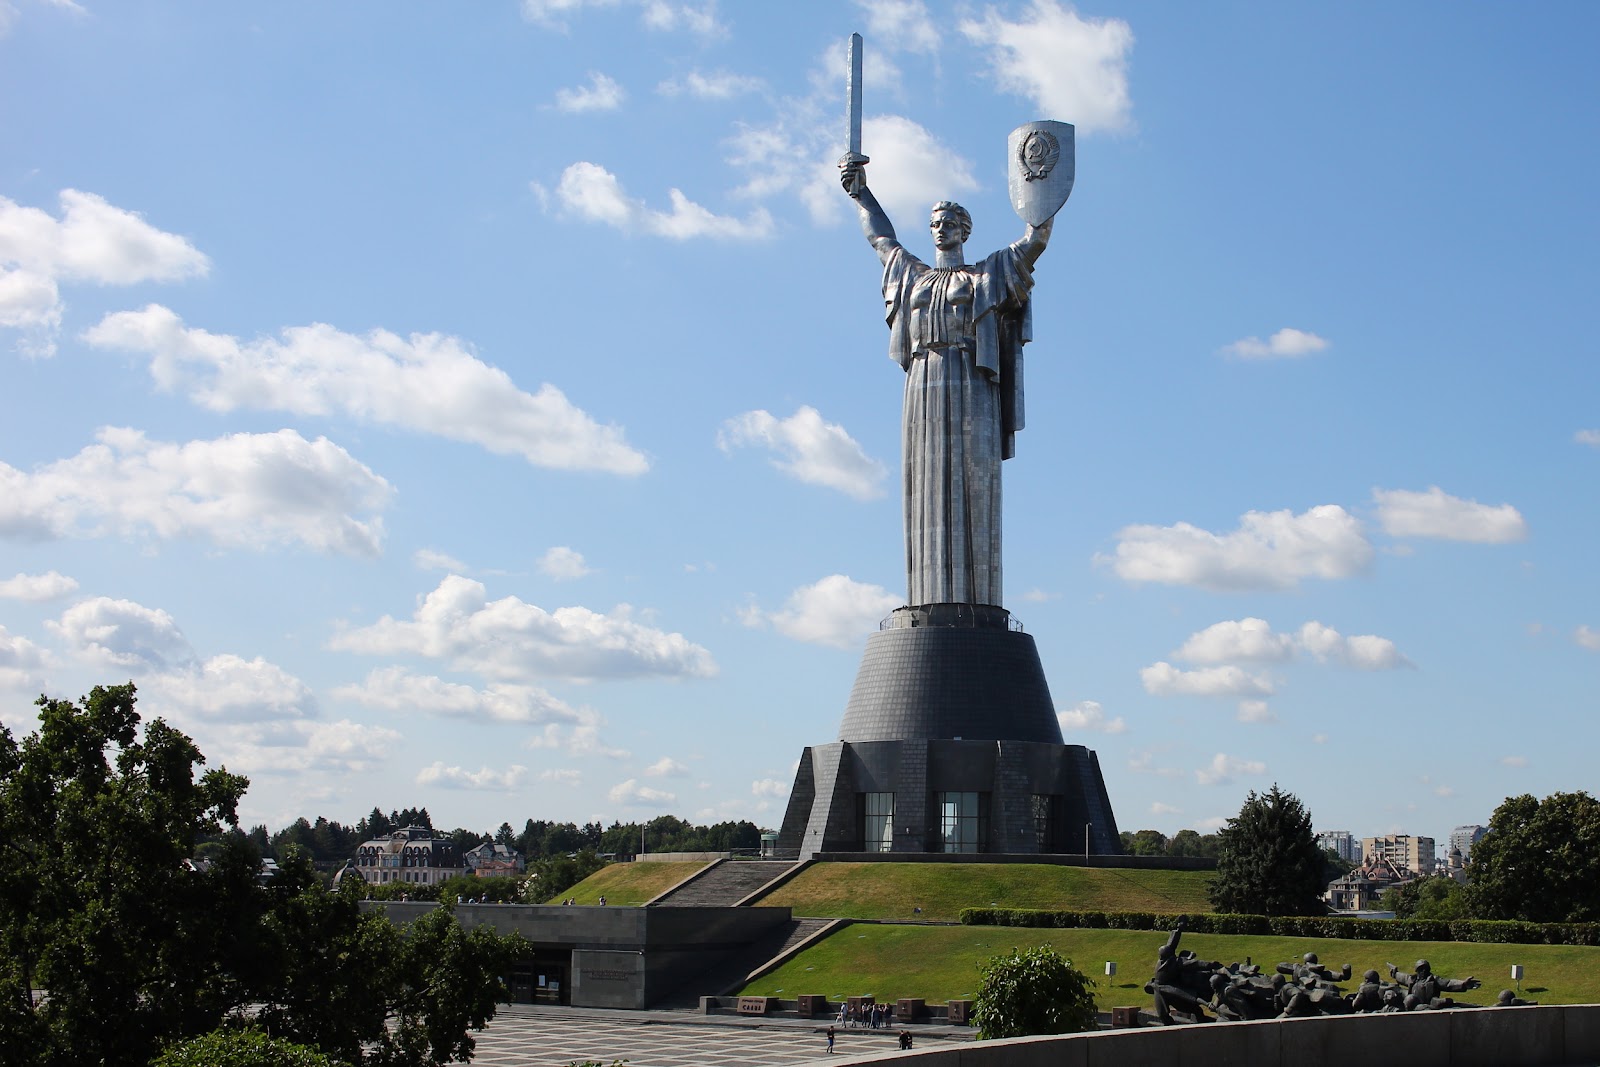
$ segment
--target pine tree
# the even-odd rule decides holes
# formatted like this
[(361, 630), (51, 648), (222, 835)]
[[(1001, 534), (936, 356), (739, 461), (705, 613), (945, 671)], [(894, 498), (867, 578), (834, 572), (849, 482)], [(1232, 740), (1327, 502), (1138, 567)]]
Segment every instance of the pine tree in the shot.
[(1327, 912), (1321, 896), (1325, 888), (1325, 863), (1323, 853), (1316, 843), (1310, 815), (1298, 799), (1275, 785), (1265, 794), (1250, 792), (1239, 814), (1228, 822), (1218, 834), (1220, 848), (1216, 878), (1206, 887), (1211, 904), (1220, 912), (1271, 915), (1315, 915)]

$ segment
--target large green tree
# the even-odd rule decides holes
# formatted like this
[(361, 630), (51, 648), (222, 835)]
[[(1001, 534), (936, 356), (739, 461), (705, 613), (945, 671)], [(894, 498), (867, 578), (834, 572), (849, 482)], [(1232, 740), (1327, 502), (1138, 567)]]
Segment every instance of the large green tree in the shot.
[[(193, 741), (158, 719), (141, 725), (132, 685), (97, 688), (80, 703), (40, 699), (37, 731), (19, 743), (0, 726), (0, 1048), (5, 1065), (143, 1067), (166, 1044), (203, 1035), (250, 1015), (269, 1036), (304, 1043), (352, 1064), (417, 1067), (467, 1058), (473, 1045), (468, 1031), (490, 1018), (516, 943), (483, 929), (466, 932), (444, 908), (402, 928), (362, 909), (352, 893), (332, 894), (317, 879), (307, 850), (287, 845), (276, 877), (263, 887), (259, 852), (243, 833), (225, 833), (248, 782), (224, 769), (200, 771), (205, 761)], [(211, 842), (204, 871), (187, 862), (202, 839)]]
[(1320, 897), (1326, 887), (1324, 853), (1316, 844), (1311, 817), (1297, 797), (1274, 786), (1264, 795), (1251, 791), (1238, 814), (1218, 832), (1217, 876), (1208, 884), (1208, 898), (1219, 912), (1272, 915), (1315, 915), (1327, 910)]
[(983, 1039), (1083, 1032), (1095, 1028), (1094, 982), (1048, 945), (1026, 950), (1013, 949), (1009, 954), (993, 957), (981, 969), (982, 983), (974, 1004), (973, 1021)]
[(1581, 792), (1557, 792), (1540, 801), (1529, 795), (1508, 798), (1493, 812), (1486, 835), (1472, 846), (1467, 871), (1466, 899), (1472, 917), (1483, 919), (1513, 919), (1537, 922), (1600, 922), (1600, 800)]

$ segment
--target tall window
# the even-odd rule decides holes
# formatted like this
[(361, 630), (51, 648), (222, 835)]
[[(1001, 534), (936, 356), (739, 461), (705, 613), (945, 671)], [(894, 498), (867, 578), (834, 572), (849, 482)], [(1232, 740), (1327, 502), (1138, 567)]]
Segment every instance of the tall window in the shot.
[(894, 794), (890, 792), (861, 793), (861, 809), (863, 813), (863, 850), (870, 852), (887, 852), (892, 850), (893, 838)]
[(1062, 851), (1061, 842), (1061, 820), (1062, 798), (1058, 795), (1032, 794), (1031, 801), (1036, 847), (1040, 853), (1054, 853)]
[(983, 802), (986, 798), (977, 792), (942, 792), (934, 794), (939, 830), (939, 851), (950, 853), (975, 853), (980, 851), (984, 835)]

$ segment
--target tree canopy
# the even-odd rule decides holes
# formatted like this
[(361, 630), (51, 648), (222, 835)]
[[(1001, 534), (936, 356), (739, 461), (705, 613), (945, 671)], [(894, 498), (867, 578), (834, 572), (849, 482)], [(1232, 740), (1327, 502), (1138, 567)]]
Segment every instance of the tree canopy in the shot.
[(1324, 853), (1316, 844), (1311, 817), (1297, 797), (1274, 786), (1264, 795), (1251, 791), (1238, 814), (1218, 832), (1219, 847), (1217, 875), (1208, 885), (1208, 897), (1215, 908), (1223, 912), (1271, 915), (1315, 915), (1327, 911), (1320, 897), (1326, 886)]
[[(205, 760), (192, 740), (158, 719), (141, 725), (133, 685), (98, 687), (80, 703), (40, 699), (37, 731), (19, 743), (0, 725), (0, 976), (0, 1047), (8, 1050), (7, 1064), (145, 1066), (163, 1047), (252, 1019), (268, 1037), (296, 1042), (351, 1064), (436, 1065), (471, 1054), (469, 1030), (490, 1018), (517, 942), (483, 929), (464, 931), (446, 908), (434, 911), (403, 929), (362, 908), (352, 894), (330, 893), (319, 881), (306, 851), (290, 846), (281, 857), (279, 873), (264, 885), (260, 857), (250, 837), (236, 831), (236, 808), (248, 781), (223, 769), (201, 770)], [(188, 862), (202, 837), (214, 842), (203, 870)]]
[(1080, 1032), (1095, 1029), (1094, 982), (1048, 945), (1026, 950), (1013, 949), (1009, 954), (993, 957), (981, 968), (982, 984), (975, 1001), (972, 1019), (983, 1039)]
[(1511, 919), (1538, 922), (1600, 922), (1600, 801), (1583, 791), (1554, 793), (1540, 802), (1529, 794), (1508, 798), (1493, 812), (1486, 835), (1472, 846), (1467, 869), (1467, 901), (1472, 916), (1482, 919)]

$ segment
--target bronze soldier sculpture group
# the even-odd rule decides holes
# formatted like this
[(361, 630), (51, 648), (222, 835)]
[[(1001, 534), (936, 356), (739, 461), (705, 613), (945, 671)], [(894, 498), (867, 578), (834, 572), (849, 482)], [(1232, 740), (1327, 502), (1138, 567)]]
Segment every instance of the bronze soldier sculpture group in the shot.
[[(1336, 970), (1320, 963), (1316, 953), (1307, 952), (1298, 963), (1279, 963), (1269, 975), (1258, 964), (1201, 960), (1191, 951), (1178, 949), (1187, 920), (1181, 916), (1166, 942), (1159, 948), (1154, 976), (1144, 989), (1153, 996), (1156, 1019), (1163, 1026), (1181, 1021), (1250, 1020), (1441, 1009), (1460, 1006), (1446, 995), (1478, 989), (1482, 983), (1474, 977), (1452, 979), (1436, 976), (1427, 960), (1418, 960), (1412, 973), (1401, 972), (1393, 963), (1387, 966), (1390, 981), (1383, 981), (1377, 970), (1366, 970), (1356, 991), (1346, 994), (1340, 983), (1350, 982), (1353, 968), (1348, 963)], [(1497, 1007), (1530, 1004), (1505, 990), (1496, 1001)]]

